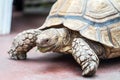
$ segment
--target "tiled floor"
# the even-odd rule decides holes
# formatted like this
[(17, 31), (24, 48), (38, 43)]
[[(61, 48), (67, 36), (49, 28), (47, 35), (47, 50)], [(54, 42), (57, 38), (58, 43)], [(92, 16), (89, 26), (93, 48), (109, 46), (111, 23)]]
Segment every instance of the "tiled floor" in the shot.
[(10, 60), (8, 55), (7, 52), (8, 51), (10, 46), (13, 39), (17, 33), (27, 29), (34, 28), (41, 26), (45, 19), (45, 17), (37, 16), (22, 16), (22, 15), (18, 13), (19, 14), (14, 14), (13, 18), (12, 27), (12, 31), (10, 35), (1, 35), (0, 38), (0, 80), (90, 80), (120, 80), (120, 58), (113, 59), (109, 60), (102, 60), (100, 63), (100, 65), (96, 74), (96, 75), (90, 78), (84, 78), (81, 76), (81, 72), (82, 72), (79, 66), (75, 61), (70, 55), (60, 55), (56, 53), (51, 53), (43, 54), (35, 50), (37, 49), (35, 48), (29, 52), (28, 57), (28, 59), (24, 61), (18, 61)]

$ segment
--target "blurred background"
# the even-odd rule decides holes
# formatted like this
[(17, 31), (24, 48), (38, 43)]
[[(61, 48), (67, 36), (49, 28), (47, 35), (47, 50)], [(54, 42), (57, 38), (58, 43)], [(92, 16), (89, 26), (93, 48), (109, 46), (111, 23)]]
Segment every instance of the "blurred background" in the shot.
[(50, 10), (52, 5), (56, 0), (8, 0), (10, 1), (6, 0), (1, 0), (0, 5), (1, 10), (0, 13), (0, 34), (5, 35), (3, 34), (8, 34), (16, 32), (21, 32), (19, 31), (25, 30), (31, 28), (36, 28), (40, 27), (43, 23)]
[(51, 7), (56, 0), (14, 0), (13, 3), (13, 11), (12, 22), (11, 29), (11, 33), (18, 32), (28, 29), (33, 28), (37, 28), (41, 26), (44, 22), (45, 19), (49, 12), (51, 8)]

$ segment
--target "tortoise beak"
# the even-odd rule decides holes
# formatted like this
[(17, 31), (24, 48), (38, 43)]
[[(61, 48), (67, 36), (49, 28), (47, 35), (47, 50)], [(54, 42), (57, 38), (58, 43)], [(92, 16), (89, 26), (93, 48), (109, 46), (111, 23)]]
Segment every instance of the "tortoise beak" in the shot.
[(37, 39), (36, 41), (36, 45), (40, 47), (47, 47), (50, 41), (51, 40), (47, 38), (45, 39)]

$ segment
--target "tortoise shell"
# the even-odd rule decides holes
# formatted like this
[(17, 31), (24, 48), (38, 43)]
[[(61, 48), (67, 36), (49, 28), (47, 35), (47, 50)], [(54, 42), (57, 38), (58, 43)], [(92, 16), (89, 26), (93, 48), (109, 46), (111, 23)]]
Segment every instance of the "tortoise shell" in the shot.
[(82, 36), (87, 38), (91, 40), (99, 42), (107, 46), (116, 48), (120, 48), (120, 0), (57, 0), (55, 4), (53, 5), (51, 10), (45, 22), (42, 27), (39, 28), (42, 29), (43, 29), (51, 27), (57, 27), (57, 25), (61, 25), (61, 24), (70, 29), (75, 31), (79, 31)]

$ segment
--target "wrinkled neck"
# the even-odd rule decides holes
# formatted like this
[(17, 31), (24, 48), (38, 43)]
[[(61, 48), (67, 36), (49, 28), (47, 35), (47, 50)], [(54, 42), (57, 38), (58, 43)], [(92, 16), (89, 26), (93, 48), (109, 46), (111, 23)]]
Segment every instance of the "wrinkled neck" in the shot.
[(70, 41), (70, 34), (68, 29), (66, 28), (62, 28), (58, 30), (57, 28), (57, 30), (59, 34), (59, 37), (58, 42), (62, 43), (63, 46), (68, 44)]
[(60, 28), (56, 29), (56, 30), (58, 34), (58, 40), (56, 44), (55, 43), (55, 47), (54, 51), (59, 51), (65, 47), (70, 43), (70, 37), (69, 30), (66, 28)]

